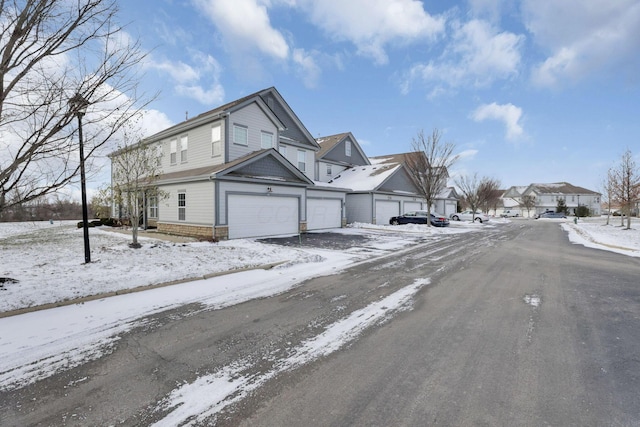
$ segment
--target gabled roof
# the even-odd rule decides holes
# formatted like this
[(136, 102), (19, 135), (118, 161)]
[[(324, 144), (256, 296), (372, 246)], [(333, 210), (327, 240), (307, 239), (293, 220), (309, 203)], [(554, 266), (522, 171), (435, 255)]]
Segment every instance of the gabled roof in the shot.
[[(279, 117), (285, 124), (285, 128), (281, 133), (281, 138), (285, 140), (296, 141), (291, 136), (293, 133), (293, 129), (291, 129), (287, 126), (287, 122), (290, 122), (289, 126), (293, 125), (305, 137), (306, 141), (301, 141), (306, 145), (315, 150), (321, 149), (320, 148), (315, 139), (278, 91), (275, 87), (270, 87), (257, 93), (264, 99), (269, 95), (273, 96), (282, 108), (284, 113), (288, 116), (289, 120), (284, 117)], [(278, 115), (278, 112), (273, 112), (277, 115)]]
[(372, 164), (383, 164), (388, 163), (405, 164), (407, 160), (407, 157), (417, 156), (421, 155), (424, 156), (424, 152), (419, 152), (413, 151), (413, 152), (384, 155), (382, 156), (371, 157), (370, 160)]
[(561, 182), (557, 183), (538, 183), (530, 184), (522, 194), (533, 192), (538, 194), (557, 195), (586, 194), (600, 194), (600, 193), (570, 184), (566, 182)]
[(253, 93), (210, 110), (161, 131), (151, 136), (144, 139), (143, 143), (161, 139), (174, 134), (185, 131), (213, 120), (223, 117), (228, 114), (241, 109), (252, 103), (256, 103), (281, 131), (285, 129), (285, 125), (281, 120), (266, 104), (260, 95), (263, 91)]
[(352, 150), (356, 151), (366, 163), (364, 164), (370, 164), (370, 161), (364, 152), (354, 136), (350, 131), (338, 134), (316, 138), (316, 142), (320, 145), (320, 149), (316, 154), (316, 160), (321, 160), (335, 148), (348, 139), (352, 142)]
[(363, 191), (376, 191), (391, 177), (401, 169), (401, 165), (397, 164), (393, 165), (372, 165), (358, 166), (344, 170), (338, 175), (325, 185), (351, 189), (356, 192)]
[[(161, 184), (228, 178), (256, 180), (265, 180), (285, 182), (289, 183), (314, 184), (309, 178), (296, 168), (285, 158), (273, 148), (270, 148), (257, 151), (246, 155), (233, 161), (228, 163), (181, 171), (164, 174), (159, 177), (158, 183)], [(283, 173), (277, 176), (271, 175), (265, 172), (261, 172), (261, 168), (252, 168), (249, 166), (270, 160), (276, 162)], [(272, 166), (264, 169), (274, 170)]]

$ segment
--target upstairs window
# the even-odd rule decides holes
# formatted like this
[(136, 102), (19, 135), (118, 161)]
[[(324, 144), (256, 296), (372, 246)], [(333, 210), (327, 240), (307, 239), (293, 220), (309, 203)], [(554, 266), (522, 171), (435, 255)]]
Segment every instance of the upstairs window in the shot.
[(234, 143), (242, 145), (248, 145), (248, 128), (244, 126), (237, 125), (233, 125), (233, 139)]
[(327, 176), (331, 176), (332, 174), (332, 166), (331, 164), (327, 164), (326, 172)]
[(280, 145), (278, 150), (282, 156), (284, 156), (286, 159), (286, 154), (287, 150), (286, 149), (287, 147), (283, 145)]
[(351, 155), (351, 141), (347, 140), (346, 142), (345, 140), (345, 155), (348, 157), (352, 156)]
[(212, 152), (212, 156), (219, 156), (222, 154), (221, 131), (220, 125), (216, 125), (211, 128), (211, 136)]
[(175, 164), (177, 163), (177, 139), (172, 139), (170, 142), (170, 164), (174, 165)]
[(181, 139), (181, 153), (180, 151), (181, 158), (181, 162), (186, 162), (187, 160), (188, 139), (188, 136), (182, 136)]
[(272, 133), (266, 132), (262, 131), (264, 132), (261, 132), (261, 148), (266, 149), (271, 148), (275, 145), (273, 145), (274, 136)]
[(306, 152), (303, 150), (298, 150), (298, 169), (303, 172), (307, 171), (306, 170)]

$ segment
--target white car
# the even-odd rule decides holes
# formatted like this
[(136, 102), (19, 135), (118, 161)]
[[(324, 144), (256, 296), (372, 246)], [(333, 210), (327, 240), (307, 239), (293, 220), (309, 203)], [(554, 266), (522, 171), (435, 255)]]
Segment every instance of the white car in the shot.
[(450, 219), (454, 221), (473, 221), (481, 223), (490, 221), (490, 218), (488, 215), (481, 212), (474, 212), (470, 210), (465, 211), (451, 214)]
[(513, 217), (519, 217), (520, 215), (520, 213), (518, 211), (509, 209), (507, 210), (505, 210), (500, 216), (504, 218)]

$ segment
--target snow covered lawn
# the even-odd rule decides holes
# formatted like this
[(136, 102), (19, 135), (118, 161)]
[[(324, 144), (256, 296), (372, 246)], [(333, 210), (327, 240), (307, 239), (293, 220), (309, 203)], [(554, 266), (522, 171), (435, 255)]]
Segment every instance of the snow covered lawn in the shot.
[[(92, 264), (83, 264), (82, 231), (73, 223), (42, 223), (0, 224), (0, 277), (16, 278), (16, 283), (0, 283), (0, 312), (51, 302), (163, 282), (202, 277), (209, 274), (278, 262), (283, 263), (268, 270), (248, 270), (159, 288), (19, 315), (0, 318), (0, 390), (12, 390), (98, 358), (110, 352), (121, 334), (141, 324), (145, 316), (190, 303), (200, 303), (204, 309), (225, 307), (255, 298), (270, 296), (285, 292), (307, 279), (333, 273), (371, 257), (382, 257), (407, 250), (426, 237), (437, 241), (453, 233), (486, 231), (512, 221), (508, 219), (497, 219), (490, 225), (457, 223), (445, 229), (413, 225), (389, 227), (360, 224), (334, 232), (367, 235), (366, 247), (344, 251), (270, 245), (251, 240), (235, 240), (216, 244), (203, 242), (179, 244), (153, 239), (142, 240), (144, 248), (135, 250), (127, 247), (131, 236), (91, 228)], [(411, 309), (412, 296), (422, 287), (429, 285), (429, 278), (423, 278), (382, 300), (371, 304), (328, 326), (322, 334), (289, 351), (290, 357), (262, 376), (251, 378), (238, 377), (237, 373), (246, 367), (246, 361), (239, 360), (215, 373), (175, 388), (156, 408), (166, 413), (158, 425), (174, 425), (213, 416), (221, 409), (278, 374), (310, 362), (323, 355), (337, 350), (356, 338), (363, 330), (403, 310)], [(558, 221), (573, 243), (640, 257), (640, 232), (636, 229), (624, 230), (616, 223), (606, 226), (603, 218), (581, 220), (575, 225), (572, 220)]]

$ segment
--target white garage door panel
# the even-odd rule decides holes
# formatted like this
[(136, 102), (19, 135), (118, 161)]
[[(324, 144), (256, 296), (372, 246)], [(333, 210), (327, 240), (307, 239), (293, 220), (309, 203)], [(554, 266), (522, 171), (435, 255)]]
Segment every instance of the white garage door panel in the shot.
[(405, 213), (410, 211), (421, 210), (422, 210), (422, 204), (418, 202), (405, 202), (404, 205), (404, 212), (401, 213)]
[(376, 224), (380, 225), (389, 224), (389, 219), (400, 214), (400, 202), (396, 201), (376, 201), (375, 204), (376, 220)]
[(258, 196), (242, 195), (230, 195), (228, 201), (228, 209), (229, 239), (270, 236), (288, 234), (297, 234), (299, 225), (298, 199), (291, 197)]
[(341, 220), (342, 215), (341, 200), (307, 199), (307, 230), (315, 230), (333, 228), (340, 228), (342, 223)]

